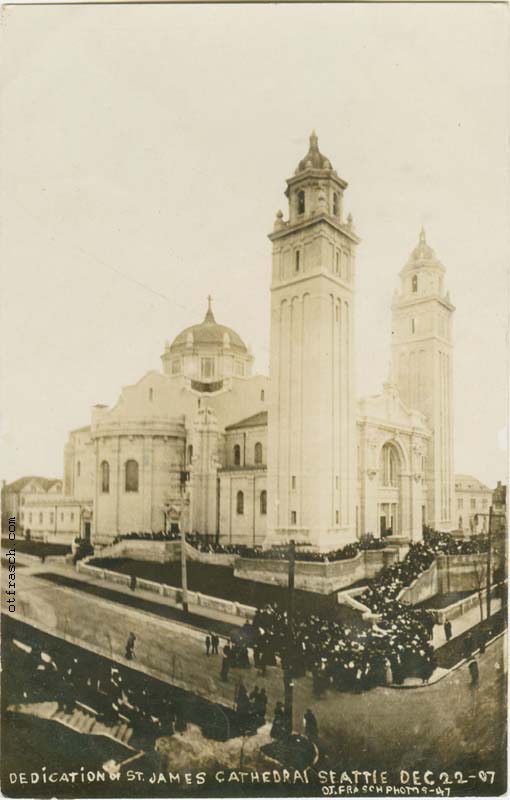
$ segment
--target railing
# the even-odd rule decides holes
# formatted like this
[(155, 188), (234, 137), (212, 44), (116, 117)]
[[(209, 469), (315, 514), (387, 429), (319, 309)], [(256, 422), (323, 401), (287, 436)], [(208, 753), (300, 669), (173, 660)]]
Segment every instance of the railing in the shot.
[[(256, 611), (254, 607), (188, 590), (187, 595), (189, 604), (199, 606), (206, 609), (227, 614), (231, 616), (246, 619), (253, 619)], [(89, 575), (94, 578), (126, 586), (131, 586), (131, 576), (106, 569), (95, 567), (81, 560), (76, 566), (78, 572)], [(179, 605), (182, 601), (182, 589), (177, 587), (141, 578), (136, 578), (136, 588), (166, 597)]]

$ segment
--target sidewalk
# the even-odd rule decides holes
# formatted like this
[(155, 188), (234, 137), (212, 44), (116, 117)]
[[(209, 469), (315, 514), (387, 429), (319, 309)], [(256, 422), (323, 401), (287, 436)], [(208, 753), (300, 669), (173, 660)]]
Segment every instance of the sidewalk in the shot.
[[(452, 639), (462, 635), (469, 629), (480, 623), (480, 609), (478, 605), (471, 609), (466, 613), (457, 619), (452, 620)], [(447, 643), (443, 625), (435, 625), (433, 632), (433, 645), (436, 650)], [(494, 597), (491, 597), (491, 616), (501, 609), (501, 600)], [(484, 602), (484, 618), (485, 620), (486, 606)]]
[[(27, 572), (36, 576), (40, 573), (53, 573), (73, 579), (82, 583), (103, 588), (108, 588), (108, 591), (127, 598), (131, 601), (134, 598), (139, 598), (154, 605), (154, 612), (158, 617), (156, 607), (166, 606), (170, 609), (182, 612), (182, 606), (174, 602), (168, 597), (138, 588), (134, 592), (128, 587), (97, 578), (85, 573), (78, 572), (72, 564), (66, 563), (64, 559), (47, 561), (43, 563), (30, 555), (26, 560)], [(197, 604), (189, 603), (189, 612), (193, 620), (185, 623), (200, 630), (207, 631), (212, 620), (225, 624), (241, 627), (244, 622), (244, 618), (219, 611), (215, 609), (206, 609)], [(24, 561), (25, 554), (20, 553), (16, 556), (20, 562)], [(66, 589), (65, 585), (60, 587)]]

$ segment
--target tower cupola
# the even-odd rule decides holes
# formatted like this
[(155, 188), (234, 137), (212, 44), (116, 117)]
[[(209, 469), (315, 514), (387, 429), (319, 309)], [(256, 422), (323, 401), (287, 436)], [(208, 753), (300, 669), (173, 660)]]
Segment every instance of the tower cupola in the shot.
[(323, 215), (342, 223), (342, 206), (343, 192), (348, 186), (347, 182), (340, 178), (329, 160), (319, 149), (317, 134), (313, 131), (309, 140), (309, 149), (305, 156), (299, 163), (292, 177), (287, 180), (287, 188), (285, 193), (289, 201), (289, 225), (298, 224), (305, 220)]

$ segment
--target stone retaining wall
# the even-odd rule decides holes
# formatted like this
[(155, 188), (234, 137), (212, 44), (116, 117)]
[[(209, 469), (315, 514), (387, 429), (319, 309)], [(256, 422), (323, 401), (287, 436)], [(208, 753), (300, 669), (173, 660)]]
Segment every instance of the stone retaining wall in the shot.
[(177, 560), (180, 556), (180, 543), (177, 541), (168, 541), (136, 540), (122, 540), (115, 544), (102, 549), (96, 548), (95, 553), (95, 557), (106, 558), (124, 558), (142, 561), (151, 561), (161, 563)]
[[(376, 576), (382, 569), (398, 560), (398, 548), (387, 547), (381, 550), (363, 551), (351, 559), (327, 563), (302, 561), (296, 560), (295, 585), (297, 589), (326, 594), (345, 588), (360, 580), (368, 580)], [(288, 562), (284, 560), (239, 558), (235, 561), (234, 573), (236, 577), (276, 585), (287, 585), (288, 577)]]
[(415, 605), (430, 598), (439, 593), (439, 584), (440, 586), (438, 563), (437, 558), (426, 571), (425, 571), (407, 587), (402, 590), (397, 599), (401, 602)]
[[(438, 593), (444, 594), (457, 591), (478, 590), (481, 581), (482, 585), (486, 580), (487, 553), (480, 554), (458, 555), (440, 555), (437, 560), (438, 564), (439, 582)], [(492, 565), (493, 569), (497, 566), (498, 562), (495, 555)]]

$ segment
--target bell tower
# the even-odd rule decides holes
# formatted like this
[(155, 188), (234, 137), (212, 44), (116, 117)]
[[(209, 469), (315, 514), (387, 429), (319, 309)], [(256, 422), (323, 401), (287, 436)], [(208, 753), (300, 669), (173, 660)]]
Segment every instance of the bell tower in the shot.
[(400, 274), (400, 291), (396, 292), (392, 306), (392, 380), (398, 387), (401, 398), (406, 405), (425, 414), (433, 434), (428, 450), (425, 467), (426, 494), (427, 498), (422, 521), (436, 529), (447, 531), (454, 527), (453, 395), (452, 383), (453, 365), (452, 317), (455, 310), (444, 287), (445, 268), (436, 257), (434, 251), (427, 243), (424, 229), (422, 228), (418, 243)]
[(324, 551), (356, 539), (355, 523), (357, 486), (355, 400), (353, 358), (355, 249), (359, 241), (354, 232), (351, 216), (343, 218), (343, 197), (347, 184), (336, 172), (327, 158), (319, 151), (317, 135), (313, 131), (307, 154), (287, 181), (288, 219), (279, 210), (270, 237), (273, 244), (271, 296), (271, 339), (270, 362), (271, 393), (268, 428), (268, 543), (275, 544), (288, 541), (307, 542)]

